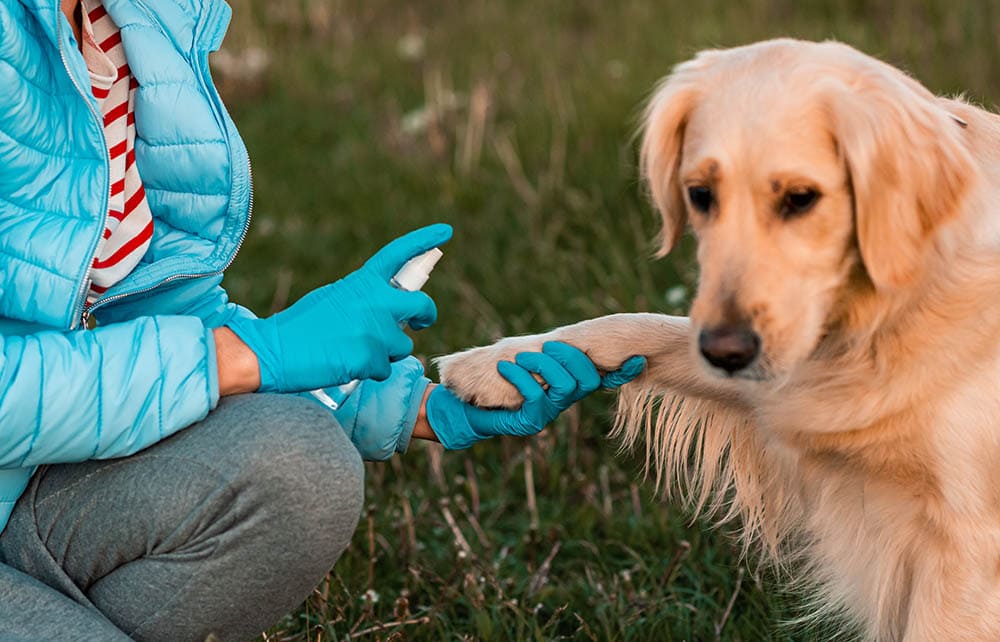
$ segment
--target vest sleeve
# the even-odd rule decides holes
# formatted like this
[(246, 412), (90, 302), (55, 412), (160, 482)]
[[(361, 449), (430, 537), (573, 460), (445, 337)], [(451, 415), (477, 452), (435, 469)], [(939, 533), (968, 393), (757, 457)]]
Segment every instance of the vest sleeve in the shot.
[[(372, 461), (388, 460), (396, 453), (405, 453), (409, 444), (424, 393), (430, 382), (424, 375), (423, 364), (415, 357), (411, 356), (393, 363), (390, 377), (384, 381), (366, 380), (356, 389), (338, 410), (332, 411), (336, 419), (364, 459)], [(319, 403), (310, 393), (300, 393)]]
[(128, 456), (204, 418), (216, 405), (219, 397), (214, 337), (201, 320), (194, 317), (162, 316), (143, 318), (99, 328), (65, 333), (49, 331), (23, 336), (0, 337), (0, 469)]

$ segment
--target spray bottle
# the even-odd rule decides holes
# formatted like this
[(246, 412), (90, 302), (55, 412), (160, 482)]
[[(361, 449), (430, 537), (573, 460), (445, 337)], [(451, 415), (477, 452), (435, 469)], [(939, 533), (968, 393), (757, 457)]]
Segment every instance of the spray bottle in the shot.
[[(420, 291), (429, 278), (431, 272), (443, 253), (439, 248), (432, 248), (431, 250), (412, 258), (403, 265), (390, 281), (392, 286), (405, 291)], [(341, 406), (360, 384), (360, 380), (354, 380), (333, 388), (330, 395), (322, 389), (314, 390), (310, 393), (322, 403), (332, 410), (337, 410)]]

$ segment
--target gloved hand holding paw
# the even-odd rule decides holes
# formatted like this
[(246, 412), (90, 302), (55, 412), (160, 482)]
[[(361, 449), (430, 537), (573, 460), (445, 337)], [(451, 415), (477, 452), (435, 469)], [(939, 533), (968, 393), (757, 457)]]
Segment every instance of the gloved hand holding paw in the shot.
[[(632, 380), (643, 371), (646, 361), (644, 357), (636, 356), (626, 360), (618, 370), (601, 376), (591, 360), (579, 349), (563, 342), (546, 342), (540, 352), (525, 352), (517, 355), (514, 362), (502, 361), (497, 365), (498, 371), (519, 390), (525, 400), (521, 408), (514, 410), (492, 410), (479, 408), (463, 402), (444, 386), (436, 386), (428, 396), (426, 407), (428, 421), (441, 443), (448, 449), (461, 449), (487, 438), (500, 435), (530, 435), (538, 433), (564, 410), (599, 388), (614, 389)], [(547, 391), (530, 373), (538, 374), (548, 385)]]

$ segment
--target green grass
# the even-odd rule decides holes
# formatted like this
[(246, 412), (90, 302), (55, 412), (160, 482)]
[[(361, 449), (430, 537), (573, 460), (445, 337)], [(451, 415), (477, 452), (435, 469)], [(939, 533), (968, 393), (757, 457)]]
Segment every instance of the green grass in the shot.
[[(250, 79), (219, 73), (223, 91), (254, 159), (256, 198), (253, 231), (226, 280), (233, 297), (265, 313), (352, 269), (386, 240), (429, 221), (449, 221), (457, 231), (427, 288), (442, 312), (439, 324), (417, 335), (417, 351), (425, 357), (615, 311), (682, 311), (695, 278), (688, 244), (663, 262), (649, 260), (656, 222), (638, 187), (632, 136), (639, 108), (656, 80), (700, 48), (735, 45), (777, 35), (841, 39), (909, 70), (938, 93), (959, 92), (988, 103), (1000, 81), (996, 26), (1000, 9), (986, 2), (877, 0), (692, 2), (678, 0), (498, 2), (347, 0), (238, 0), (228, 50), (260, 47), (271, 57), (266, 72)], [(640, 465), (606, 438), (610, 398), (588, 399), (537, 439), (499, 440), (454, 454), (420, 443), (394, 462), (368, 465), (367, 509), (350, 549), (311, 598), (266, 635), (271, 639), (543, 639), (708, 640), (826, 639), (836, 624), (806, 630), (781, 624), (796, 616), (797, 596), (782, 595), (779, 581), (740, 561), (725, 533), (691, 520), (682, 508), (657, 498), (641, 480)]]

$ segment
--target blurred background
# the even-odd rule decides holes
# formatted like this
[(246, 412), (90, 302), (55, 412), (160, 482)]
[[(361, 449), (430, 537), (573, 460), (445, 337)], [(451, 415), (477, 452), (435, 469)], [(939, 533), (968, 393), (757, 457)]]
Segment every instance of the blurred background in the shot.
[[(638, 184), (634, 137), (637, 117), (656, 80), (700, 49), (738, 45), (771, 37), (836, 38), (904, 68), (937, 93), (959, 93), (990, 106), (1000, 85), (1000, 5), (966, 0), (714, 0), (548, 1), (232, 0), (235, 15), (225, 46), (211, 58), (219, 87), (249, 147), (254, 167), (255, 201), (251, 234), (225, 282), (232, 296), (262, 314), (281, 309), (304, 293), (355, 268), (385, 241), (423, 224), (442, 220), (455, 226), (455, 234), (426, 289), (438, 301), (440, 321), (416, 337), (418, 355), (427, 357), (621, 310), (683, 313), (696, 279), (689, 240), (662, 262), (650, 259), (657, 221)], [(606, 436), (612, 399), (607, 394), (578, 405), (538, 438), (499, 440), (452, 454), (420, 442), (389, 463), (367, 465), (367, 507), (350, 549), (308, 601), (263, 637), (272, 640), (551, 640), (721, 640), (828, 639), (838, 626), (794, 624), (800, 597), (782, 592), (776, 574), (740, 560), (724, 528), (715, 530), (643, 483), (641, 457), (622, 452)]]

